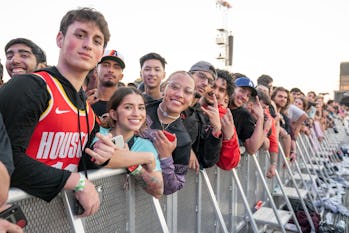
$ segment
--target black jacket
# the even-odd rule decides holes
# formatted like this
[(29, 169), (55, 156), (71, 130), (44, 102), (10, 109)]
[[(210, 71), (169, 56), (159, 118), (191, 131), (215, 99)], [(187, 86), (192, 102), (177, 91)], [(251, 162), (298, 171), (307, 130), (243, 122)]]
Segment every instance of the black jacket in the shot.
[(189, 134), (191, 138), (192, 142), (192, 148), (196, 155), (200, 165), (202, 168), (206, 168), (214, 166), (218, 162), (222, 143), (222, 137), (216, 138), (212, 133), (212, 129), (210, 125), (209, 119), (204, 115), (200, 104), (196, 103), (193, 107), (190, 107), (182, 113), (183, 123)]
[[(177, 141), (177, 146), (173, 152), (172, 155), (175, 164), (188, 165), (190, 156), (191, 140), (180, 118), (179, 118), (167, 126), (166, 130), (176, 135)], [(162, 100), (155, 100), (146, 105), (147, 115), (147, 126), (153, 129), (163, 130), (157, 115), (157, 109), (161, 101)]]
[(7, 134), (1, 113), (0, 114), (0, 160), (5, 166), (10, 176), (13, 173), (14, 169), (12, 153), (11, 144), (10, 145), (10, 140)]

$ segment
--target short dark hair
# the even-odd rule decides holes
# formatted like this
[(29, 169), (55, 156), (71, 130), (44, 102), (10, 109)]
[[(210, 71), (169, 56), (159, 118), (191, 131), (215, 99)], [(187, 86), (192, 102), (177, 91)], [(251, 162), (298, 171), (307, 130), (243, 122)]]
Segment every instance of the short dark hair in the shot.
[(11, 40), (6, 44), (5, 49), (5, 54), (10, 47), (17, 44), (23, 44), (31, 48), (32, 52), (36, 58), (38, 64), (39, 63), (46, 63), (47, 61), (45, 52), (36, 44), (32, 41), (28, 39), (24, 38), (16, 38)]
[(269, 87), (269, 84), (273, 82), (273, 78), (268, 75), (264, 74), (262, 75), (261, 76), (257, 78), (257, 85), (262, 85), (268, 87), (269, 89), (268, 85)]
[(227, 89), (227, 94), (229, 98), (229, 101), (232, 97), (232, 95), (234, 91), (235, 85), (234, 81), (233, 83), (233, 78), (230, 72), (226, 70), (216, 69), (217, 75), (217, 79), (222, 79), (226, 81)]
[(105, 49), (110, 39), (110, 34), (107, 21), (106, 20), (104, 16), (99, 12), (92, 8), (88, 8), (86, 7), (84, 8), (80, 8), (75, 10), (71, 10), (66, 13), (63, 17), (61, 21), (59, 30), (65, 35), (67, 31), (68, 27), (76, 21), (83, 22), (94, 22), (101, 31), (104, 36), (104, 47)]
[(291, 89), (290, 92), (300, 92), (301, 93), (302, 92), (299, 88), (295, 87)]
[(167, 64), (166, 60), (160, 55), (156, 53), (152, 52), (150, 53), (149, 53), (145, 55), (140, 58), (140, 64), (141, 68), (142, 68), (145, 61), (153, 59), (155, 60), (159, 60), (161, 63), (163, 67), (163, 69), (165, 69), (165, 65)]

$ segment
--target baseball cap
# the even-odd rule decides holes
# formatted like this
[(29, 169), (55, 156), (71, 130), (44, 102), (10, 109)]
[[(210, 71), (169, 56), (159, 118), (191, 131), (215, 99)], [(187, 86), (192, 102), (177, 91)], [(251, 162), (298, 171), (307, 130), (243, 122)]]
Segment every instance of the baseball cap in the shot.
[(105, 50), (105, 51), (101, 60), (99, 63), (100, 63), (106, 60), (113, 60), (117, 62), (123, 70), (125, 68), (125, 64), (123, 55), (121, 54), (116, 50)]
[(215, 79), (217, 76), (216, 70), (215, 68), (211, 63), (204, 61), (200, 61), (196, 63), (190, 68), (189, 72), (194, 71), (205, 71), (211, 73)]
[(255, 88), (254, 83), (249, 78), (245, 77), (240, 77), (235, 80), (235, 83), (236, 87), (249, 87), (251, 90), (251, 96), (256, 96), (257, 94), (257, 92)]

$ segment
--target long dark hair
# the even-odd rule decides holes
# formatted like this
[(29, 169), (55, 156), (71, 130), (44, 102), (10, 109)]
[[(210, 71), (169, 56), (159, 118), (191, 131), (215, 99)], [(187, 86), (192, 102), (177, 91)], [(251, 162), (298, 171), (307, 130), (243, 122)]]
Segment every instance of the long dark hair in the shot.
[[(136, 94), (140, 96), (141, 96), (145, 103), (145, 101), (144, 97), (141, 92), (141, 91), (135, 88), (131, 87), (119, 87), (114, 93), (110, 99), (107, 104), (107, 111), (108, 113), (111, 109), (116, 110), (126, 96), (132, 94)], [(115, 127), (115, 120), (114, 120), (109, 116), (105, 122), (101, 124), (103, 125), (102, 126), (107, 128), (111, 128)]]

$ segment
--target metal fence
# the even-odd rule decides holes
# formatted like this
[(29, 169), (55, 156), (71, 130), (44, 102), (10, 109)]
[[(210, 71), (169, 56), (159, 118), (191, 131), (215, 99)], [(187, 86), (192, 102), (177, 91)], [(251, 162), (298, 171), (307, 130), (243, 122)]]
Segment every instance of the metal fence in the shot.
[[(203, 170), (197, 174), (191, 171), (187, 174), (185, 188), (169, 196), (164, 196), (158, 200), (143, 191), (141, 187), (136, 184), (134, 178), (130, 179), (129, 189), (125, 191), (124, 184), (127, 175), (123, 169), (104, 169), (89, 172), (89, 178), (101, 189), (102, 199), (100, 210), (93, 216), (81, 219), (75, 217), (70, 208), (73, 196), (71, 192), (64, 191), (49, 203), (28, 195), (17, 189), (10, 189), (9, 202), (17, 202), (22, 208), (28, 220), (25, 232), (45, 233), (52, 232), (116, 232), (121, 233), (125, 232), (136, 233), (166, 232), (181, 233), (206, 232), (251, 232), (269, 227), (269, 225), (253, 221), (251, 214), (255, 211), (255, 206), (257, 202), (261, 201), (265, 207), (272, 207), (273, 200), (270, 199), (263, 184), (263, 179), (258, 172), (258, 166), (265, 175), (269, 162), (267, 152), (259, 151), (256, 156), (258, 164), (254, 160), (254, 156), (243, 154), (239, 166), (233, 171), (224, 171), (216, 167)], [(283, 183), (289, 182), (289, 177), (281, 159), (279, 159), (279, 172)], [(275, 179), (265, 179), (269, 191), (273, 191), (277, 184)], [(243, 191), (239, 190), (234, 171), (240, 181)]]

